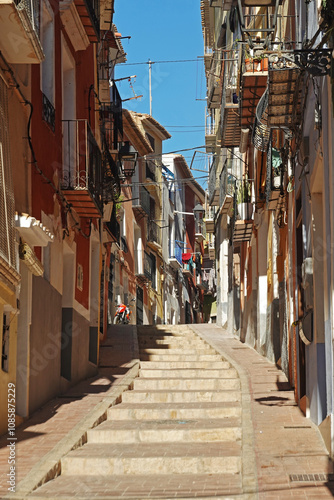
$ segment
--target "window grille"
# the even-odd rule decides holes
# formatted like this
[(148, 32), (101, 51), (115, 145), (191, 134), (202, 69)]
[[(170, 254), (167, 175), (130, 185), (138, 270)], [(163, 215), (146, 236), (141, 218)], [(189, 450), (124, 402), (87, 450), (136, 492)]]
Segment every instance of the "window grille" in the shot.
[(15, 223), (14, 218), (15, 212), (11, 165), (10, 160), (9, 135), (8, 116), (8, 103), (7, 88), (0, 76), (0, 256), (9, 264), (16, 269), (15, 236)]

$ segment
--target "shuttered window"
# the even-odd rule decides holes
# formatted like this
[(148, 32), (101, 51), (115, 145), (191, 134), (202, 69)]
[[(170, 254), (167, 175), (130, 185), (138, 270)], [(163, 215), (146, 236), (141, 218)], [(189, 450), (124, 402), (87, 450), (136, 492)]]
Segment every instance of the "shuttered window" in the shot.
[(9, 264), (16, 269), (15, 246), (14, 195), (13, 190), (12, 173), (10, 161), (9, 139), (8, 120), (8, 104), (7, 87), (0, 75), (0, 256)]

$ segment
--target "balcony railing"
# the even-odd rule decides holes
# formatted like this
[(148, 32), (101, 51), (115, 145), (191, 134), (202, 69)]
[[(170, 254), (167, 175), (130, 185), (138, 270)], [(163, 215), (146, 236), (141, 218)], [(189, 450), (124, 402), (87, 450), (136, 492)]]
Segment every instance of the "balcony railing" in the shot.
[(266, 201), (268, 210), (275, 210), (279, 201), (280, 195), (284, 193), (283, 188), (283, 184), (284, 168), (280, 153), (280, 151), (272, 147), (271, 140), (270, 142), (267, 155), (267, 166), (266, 189)]
[(106, 227), (108, 231), (112, 237), (114, 241), (115, 242), (120, 243), (120, 224), (117, 220), (116, 217), (112, 217), (110, 221), (106, 223), (105, 224)]
[(65, 120), (63, 123), (63, 172), (62, 189), (68, 201), (79, 214), (84, 217), (100, 217), (102, 210), (102, 193), (103, 189), (102, 168), (102, 158), (101, 153), (87, 120)]
[(15, 64), (38, 64), (42, 62), (45, 56), (40, 42), (39, 21), (40, 4), (39, 0), (23, 0), (19, 2), (11, 0), (2, 0), (0, 3), (0, 30), (1, 34), (0, 41), (0, 49), (8, 62)]
[(220, 209), (223, 214), (230, 214), (233, 207), (233, 203), (236, 186), (236, 182), (235, 178), (231, 173), (231, 161), (229, 158), (225, 163), (221, 173), (220, 180), (220, 188), (219, 201)]
[(145, 252), (144, 253), (144, 274), (147, 279), (153, 284), (154, 284), (155, 280), (155, 273), (154, 262), (151, 256), (152, 255)]
[(174, 249), (172, 250), (170, 250), (170, 257), (169, 255), (170, 265), (172, 265), (174, 267), (178, 267), (182, 266), (182, 250), (180, 246), (179, 246), (177, 242), (174, 242)]
[(154, 182), (158, 181), (157, 180), (156, 175), (156, 170), (157, 168), (155, 164), (152, 160), (147, 160), (146, 163), (146, 179), (148, 179)]
[(44, 93), (42, 94), (43, 100), (42, 115), (43, 119), (50, 127), (53, 132), (55, 131), (55, 109), (54, 107), (45, 94)]
[(222, 132), (222, 146), (227, 147), (237, 147), (240, 143), (240, 135), (241, 129), (240, 124), (239, 101), (239, 72), (240, 68), (241, 52), (240, 48), (237, 48), (225, 53), (224, 66), (224, 74), (223, 78), (224, 84), (222, 94), (221, 116)]
[(219, 203), (219, 178), (217, 177), (218, 157), (214, 156), (210, 167), (209, 176), (209, 204), (212, 205), (218, 205)]
[(208, 80), (207, 84), (208, 92), (208, 108), (210, 109), (215, 108), (219, 108), (221, 103), (222, 88), (221, 75), (221, 62), (216, 55), (217, 59), (213, 63), (208, 73)]
[(161, 247), (161, 228), (153, 221), (148, 221), (147, 242), (153, 244), (154, 246)]
[(204, 221), (202, 220), (200, 221), (195, 221), (195, 238), (197, 242), (201, 242), (205, 240), (206, 238), (206, 226)]
[[(122, 100), (116, 85), (113, 81), (110, 90), (109, 102), (101, 104), (100, 109), (100, 114), (102, 129), (105, 136), (108, 147), (110, 151), (117, 151), (121, 142), (123, 141), (123, 129), (122, 106)], [(109, 87), (109, 80), (108, 85)]]
[(147, 216), (149, 216), (150, 212), (150, 195), (148, 191), (142, 186), (135, 184), (132, 189), (132, 196), (133, 198), (132, 203), (132, 207), (134, 211), (138, 214), (140, 218)]

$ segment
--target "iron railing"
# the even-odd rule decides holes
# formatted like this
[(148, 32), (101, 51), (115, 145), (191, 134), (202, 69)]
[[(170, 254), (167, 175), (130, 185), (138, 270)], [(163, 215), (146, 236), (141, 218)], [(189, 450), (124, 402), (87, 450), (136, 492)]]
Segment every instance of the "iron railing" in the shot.
[(43, 98), (42, 113), (42, 117), (45, 122), (49, 125), (53, 132), (55, 131), (55, 109), (54, 107), (45, 94), (43, 92), (42, 96)]
[(22, 10), (24, 9), (27, 13), (30, 19), (33, 28), (39, 37), (40, 35), (40, 0), (21, 0), (19, 1), (15, 1), (16, 5), (17, 5), (18, 9)]
[(148, 220), (147, 237), (147, 241), (150, 242), (155, 243), (161, 246), (161, 228), (153, 221)]
[(122, 106), (122, 101), (116, 85), (112, 80), (112, 84), (110, 88), (111, 95), (111, 99), (109, 103), (102, 103), (100, 107), (100, 115), (102, 130), (106, 138), (106, 142), (110, 150), (118, 150), (119, 145), (123, 140), (123, 129)]
[(147, 160), (146, 163), (146, 178), (151, 180), (154, 182), (158, 181), (157, 180), (156, 175), (156, 168), (157, 168), (155, 164), (152, 160)]
[(103, 189), (102, 166), (102, 157), (101, 152), (90, 127), (87, 120), (63, 120), (63, 170), (62, 189), (67, 190), (88, 190), (99, 208), (102, 209), (102, 195)]
[(132, 194), (133, 198), (132, 203), (133, 208), (138, 207), (136, 208), (141, 208), (148, 216), (150, 213), (150, 195), (146, 188), (137, 184), (135, 184), (132, 189)]
[(206, 226), (204, 221), (203, 220), (201, 221), (195, 221), (195, 234), (198, 235), (203, 235), (204, 239), (206, 238)]
[(210, 167), (209, 176), (208, 190), (209, 192), (209, 200), (211, 200), (214, 196), (215, 192), (217, 188), (217, 172), (218, 160), (217, 156), (214, 156)]
[(117, 217), (112, 217), (109, 222), (106, 222), (105, 225), (106, 226), (108, 230), (114, 238), (117, 243), (120, 243), (120, 224), (116, 218)]
[(220, 188), (219, 205), (222, 206), (227, 196), (232, 197), (234, 196), (236, 188), (236, 180), (234, 176), (230, 173), (231, 163), (231, 159), (226, 160), (220, 176)]

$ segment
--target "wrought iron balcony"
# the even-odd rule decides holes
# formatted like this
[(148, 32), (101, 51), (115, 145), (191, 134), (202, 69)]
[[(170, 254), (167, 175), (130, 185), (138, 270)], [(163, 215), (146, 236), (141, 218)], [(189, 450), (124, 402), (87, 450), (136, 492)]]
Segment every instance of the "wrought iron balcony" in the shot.
[(149, 246), (156, 250), (161, 250), (161, 227), (160, 227), (153, 221), (148, 220), (147, 231), (147, 242)]
[(44, 93), (42, 94), (43, 98), (42, 116), (44, 121), (46, 121), (50, 127), (53, 132), (55, 131), (55, 108)]
[(221, 103), (222, 90), (221, 73), (221, 62), (217, 55), (215, 61), (214, 59), (208, 72), (207, 84), (208, 92), (207, 98), (208, 96), (208, 108), (211, 109), (219, 108)]
[(253, 232), (253, 213), (254, 207), (252, 201), (252, 180), (248, 180), (247, 178), (243, 178), (239, 183), (238, 189), (236, 195), (237, 211), (238, 217), (234, 221), (233, 240), (234, 244), (250, 240)]
[(237, 48), (225, 53), (224, 66), (224, 74), (223, 79), (224, 83), (222, 95), (221, 115), (222, 133), (222, 147), (238, 147), (240, 143), (241, 134), (239, 104), (239, 87), (238, 74), (240, 66), (241, 54), (241, 48)]
[(150, 213), (150, 195), (146, 188), (137, 184), (132, 187), (132, 207), (134, 212), (137, 216), (140, 219), (144, 217), (148, 217)]
[(219, 160), (217, 156), (214, 156), (210, 167), (209, 176), (209, 197), (208, 195), (209, 204), (218, 206), (219, 204), (219, 179), (218, 170)]
[(119, 245), (120, 241), (120, 224), (116, 218), (117, 217), (112, 216), (110, 220), (110, 221), (105, 223), (105, 227), (107, 228), (108, 232), (112, 238), (114, 242), (118, 243)]
[(267, 165), (266, 188), (266, 201), (268, 210), (276, 210), (280, 197), (283, 196), (283, 180), (285, 167), (284, 167), (280, 152), (280, 151), (272, 147), (271, 142), (270, 142), (267, 155)]
[(204, 220), (198, 221), (195, 220), (195, 239), (198, 243), (203, 242), (206, 238), (206, 228)]
[[(123, 140), (123, 129), (122, 106), (122, 100), (116, 85), (113, 81), (109, 91), (109, 97), (108, 102), (101, 103), (100, 110), (100, 116), (103, 135), (104, 133), (108, 147), (111, 154), (118, 152), (119, 146)], [(108, 85), (109, 87), (109, 80)]]
[(229, 159), (227, 159), (222, 170), (220, 177), (220, 187), (219, 200), (220, 212), (218, 213), (225, 215), (225, 214), (230, 215), (233, 208), (233, 204), (236, 188), (236, 181), (235, 177), (231, 173), (231, 165), (232, 161)]
[(169, 263), (172, 267), (178, 269), (178, 268), (182, 267), (182, 250), (180, 246), (179, 246), (177, 242), (174, 242), (174, 249), (172, 250), (173, 249), (170, 250)]
[(40, 0), (23, 0), (19, 2), (11, 0), (1, 0), (0, 5), (0, 30), (1, 34), (0, 41), (0, 49), (7, 61), (13, 64), (39, 64), (44, 60), (45, 56), (40, 41), (39, 24)]
[(183, 263), (182, 272), (185, 277), (194, 279), (195, 277), (195, 272), (194, 274), (195, 268), (194, 264), (192, 260), (192, 259), (185, 263)]
[(254, 60), (247, 62), (248, 55), (245, 49), (243, 49), (241, 66), (242, 70), (240, 98), (240, 110), (241, 128), (247, 128), (253, 125), (256, 112), (256, 108), (260, 99), (267, 88), (268, 68), (267, 59)]
[(146, 187), (149, 192), (155, 192), (158, 187), (157, 182), (158, 181), (157, 176), (157, 168), (158, 168), (156, 164), (153, 160), (147, 160), (146, 163), (146, 171), (145, 169), (146, 175)]
[(103, 210), (102, 197), (103, 188), (102, 165), (102, 155), (87, 120), (65, 120), (63, 123), (63, 171), (62, 190), (69, 204), (75, 209), (79, 216), (93, 218), (100, 218)]

